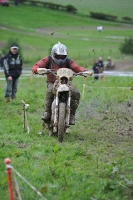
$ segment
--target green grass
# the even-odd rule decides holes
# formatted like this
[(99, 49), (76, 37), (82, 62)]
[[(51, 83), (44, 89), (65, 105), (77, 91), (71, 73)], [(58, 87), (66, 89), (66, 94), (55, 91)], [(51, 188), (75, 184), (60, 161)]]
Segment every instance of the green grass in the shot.
[[(34, 186), (42, 192), (47, 199), (56, 199), (60, 200), (67, 199), (83, 199), (87, 200), (92, 198), (97, 199), (121, 199), (119, 200), (131, 199), (132, 195), (132, 188), (128, 182), (133, 181), (132, 170), (132, 139), (125, 136), (116, 135), (113, 122), (111, 127), (105, 131), (101, 130), (107, 126), (106, 121), (100, 122), (97, 117), (101, 113), (106, 112), (106, 106), (113, 105), (105, 116), (108, 117), (112, 115), (113, 118), (119, 114), (115, 109), (115, 104), (120, 104), (124, 102), (132, 101), (132, 91), (129, 90), (132, 82), (132, 77), (107, 77), (106, 82), (102, 80), (93, 83), (93, 78), (88, 78), (85, 83), (83, 78), (75, 78), (74, 83), (82, 94), (83, 84), (86, 83), (84, 100), (82, 97), (77, 113), (77, 124), (71, 128), (70, 133), (66, 135), (63, 143), (59, 144), (56, 137), (49, 137), (47, 129), (44, 131), (45, 135), (40, 136), (38, 133), (42, 130), (40, 117), (41, 118), (43, 111), (46, 87), (45, 78), (37, 78), (34, 75), (31, 82), (30, 77), (24, 79), (20, 79), (17, 97), (16, 101), (5, 104), (4, 99), (5, 82), (1, 80), (1, 90), (0, 107), (1, 111), (0, 124), (0, 150), (1, 158), (0, 172), (1, 176), (0, 187), (0, 199), (8, 199), (7, 183), (4, 162), (5, 157), (11, 158), (13, 167), (22, 175)], [(22, 198), (26, 200), (36, 200), (40, 198), (17, 176), (18, 181)], [(23, 116), (21, 100), (23, 100), (30, 105), (27, 110), (28, 121), (31, 130), (29, 134), (23, 130)]]

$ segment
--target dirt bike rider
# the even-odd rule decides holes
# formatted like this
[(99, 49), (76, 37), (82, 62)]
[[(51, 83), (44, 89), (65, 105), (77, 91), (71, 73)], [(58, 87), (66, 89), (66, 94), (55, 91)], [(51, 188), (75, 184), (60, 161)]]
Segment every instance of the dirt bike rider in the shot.
[[(32, 68), (32, 72), (35, 74), (39, 73), (37, 71), (38, 68), (45, 68), (54, 70), (58, 70), (60, 68), (69, 68), (73, 71), (79, 73), (77, 72), (82, 72), (88, 70), (82, 67), (77, 65), (74, 61), (74, 60), (70, 59), (66, 56), (68, 55), (67, 47), (59, 42), (53, 46), (51, 52), (51, 56), (48, 56), (38, 61)], [(51, 74), (47, 74), (47, 89), (45, 103), (45, 109), (44, 113), (42, 117), (42, 120), (46, 122), (50, 121), (51, 117), (51, 107), (54, 97), (54, 96), (52, 92), (53, 85), (56, 79), (56, 77), (55, 76)], [(70, 125), (74, 125), (75, 123), (75, 117), (76, 109), (78, 108), (80, 97), (80, 93), (72, 84), (71, 86), (72, 93), (71, 104)]]

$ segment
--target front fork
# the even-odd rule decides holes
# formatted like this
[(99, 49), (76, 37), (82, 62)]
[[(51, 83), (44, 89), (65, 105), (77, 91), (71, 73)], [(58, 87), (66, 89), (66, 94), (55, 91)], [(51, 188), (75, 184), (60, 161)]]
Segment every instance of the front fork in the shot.
[(66, 121), (65, 121), (67, 129), (69, 127), (70, 115), (70, 108), (71, 96), (71, 92), (69, 92), (69, 96), (67, 102), (66, 115)]
[(58, 92), (55, 99), (55, 106), (54, 119), (54, 125), (53, 132), (57, 132), (58, 119), (59, 107), (59, 103)]

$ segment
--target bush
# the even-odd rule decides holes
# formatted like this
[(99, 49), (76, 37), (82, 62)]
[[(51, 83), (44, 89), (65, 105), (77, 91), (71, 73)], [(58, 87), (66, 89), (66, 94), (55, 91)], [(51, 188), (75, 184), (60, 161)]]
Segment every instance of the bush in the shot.
[(133, 55), (133, 38), (130, 36), (129, 38), (125, 38), (125, 41), (122, 45), (121, 43), (120, 49), (121, 53), (129, 55), (127, 54), (132, 55)]
[(77, 9), (73, 6), (71, 5), (67, 5), (66, 7), (68, 12), (75, 13), (76, 13)]
[(123, 17), (122, 19), (125, 21), (132, 21), (133, 19), (128, 17)]
[(115, 20), (119, 17), (115, 16), (102, 13), (98, 13), (90, 12), (90, 16), (93, 18), (101, 20), (115, 21), (117, 21)]

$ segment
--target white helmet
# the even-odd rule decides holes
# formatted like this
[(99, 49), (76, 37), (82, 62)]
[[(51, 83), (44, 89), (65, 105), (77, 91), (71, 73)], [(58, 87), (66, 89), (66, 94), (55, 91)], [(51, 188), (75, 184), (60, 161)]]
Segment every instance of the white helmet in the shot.
[(67, 49), (65, 45), (60, 43), (59, 41), (57, 45), (56, 43), (52, 48), (51, 53), (52, 58), (57, 65), (62, 66), (64, 64), (65, 64), (67, 56)]

